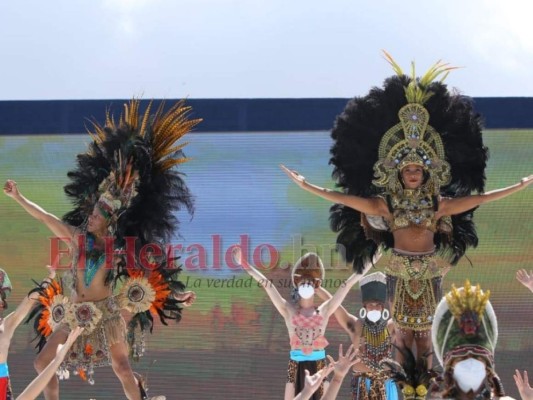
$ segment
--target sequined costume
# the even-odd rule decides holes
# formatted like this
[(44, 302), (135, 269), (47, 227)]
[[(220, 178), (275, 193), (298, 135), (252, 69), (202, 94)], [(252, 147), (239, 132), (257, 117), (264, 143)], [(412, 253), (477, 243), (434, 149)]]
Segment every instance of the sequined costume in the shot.
[(351, 387), (353, 400), (398, 400), (398, 393), (395, 382), (390, 378), (389, 374), (384, 371), (381, 365), (381, 360), (392, 358), (392, 351), (391, 338), (387, 326), (387, 321), (382, 319), (376, 323), (373, 323), (364, 319), (360, 342), (359, 353), (363, 363), (373, 372), (355, 372), (352, 377)]
[[(388, 325), (388, 312), (385, 308), (386, 300), (386, 276), (379, 271), (368, 275), (361, 279), (360, 286), (363, 305), (360, 314), (361, 332), (359, 338), (359, 355), (365, 367), (371, 370), (370, 372), (355, 371), (352, 377), (351, 386), (352, 400), (398, 400), (398, 394), (395, 382), (390, 378), (390, 374), (384, 370), (381, 361), (392, 358), (392, 340)], [(372, 322), (367, 317), (366, 305), (371, 302), (380, 304), (382, 308), (379, 320)], [(386, 316), (382, 317), (385, 311)]]
[[(287, 375), (287, 382), (295, 384), (295, 394), (300, 393), (304, 386), (305, 372), (306, 368), (311, 375), (315, 373), (326, 365), (325, 360), (326, 356), (324, 348), (329, 344), (324, 336), (325, 326), (327, 323), (317, 310), (312, 316), (306, 316), (298, 313), (292, 317), (292, 324), (295, 328), (290, 340), (291, 349)], [(319, 388), (310, 399), (317, 400), (321, 398), (324, 389), (322, 384)]]
[[(391, 215), (391, 221), (384, 221), (384, 230), (394, 231), (405, 228), (412, 227), (429, 230), (434, 233), (441, 233), (445, 235), (450, 235), (453, 228), (451, 219), (448, 215), (437, 220), (435, 215), (438, 210), (439, 201), (438, 197), (432, 195), (421, 189), (408, 190), (404, 189), (401, 197), (397, 195), (378, 196), (386, 202)], [(374, 228), (367, 221), (366, 223), (367, 230)]]
[[(384, 54), (397, 74), (386, 79), (382, 87), (373, 87), (367, 95), (350, 100), (343, 111), (336, 119), (331, 135), (333, 140), (330, 163), (334, 168), (332, 175), (337, 185), (344, 193), (364, 198), (381, 198), (388, 208), (390, 216), (387, 221), (382, 217), (369, 215), (342, 204), (335, 204), (330, 211), (331, 229), (337, 233), (337, 243), (343, 246), (346, 261), (352, 263), (354, 270), (361, 271), (372, 258), (380, 245), (387, 249), (395, 247), (393, 233), (403, 228), (427, 230), (434, 233), (433, 240), (436, 253), (452, 265), (456, 264), (469, 246), (476, 246), (478, 241), (473, 220), (473, 210), (436, 220), (440, 198), (452, 198), (468, 196), (473, 192), (483, 192), (485, 183), (484, 173), (489, 150), (483, 145), (481, 116), (476, 113), (471, 98), (451, 92), (443, 83), (450, 69), (449, 65), (437, 62), (423, 76), (416, 76), (413, 63), (412, 75), (405, 74), (389, 55)], [(400, 172), (403, 167), (415, 164), (423, 169), (423, 182), (418, 189), (408, 189), (402, 183)]]
[[(180, 321), (182, 308), (176, 296), (186, 288), (177, 278), (181, 270), (176, 258), (166, 253), (166, 247), (177, 231), (179, 222), (175, 212), (185, 207), (192, 215), (194, 208), (193, 197), (176, 166), (189, 160), (182, 153), (183, 144), (176, 143), (202, 120), (187, 118), (190, 110), (181, 100), (165, 111), (164, 102), (152, 113), (152, 102), (141, 114), (140, 101), (132, 99), (117, 122), (108, 112), (103, 125), (93, 122), (91, 138), (87, 151), (78, 155), (76, 168), (68, 173), (71, 180), (64, 188), (67, 195), (73, 200), (74, 208), (63, 217), (64, 224), (75, 228), (71, 276), (72, 282), (64, 285), (78, 292), (93, 285), (96, 276), (100, 276), (98, 284), (109, 287), (110, 298), (95, 302), (71, 303), (61, 280), (55, 280), (49, 285), (41, 285), (33, 290), (39, 294), (39, 304), (30, 314), (28, 320), (33, 319), (40, 351), (53, 331), (81, 325), (85, 330), (63, 363), (62, 374), (68, 376), (67, 370), (74, 369), (83, 377), (91, 376), (94, 367), (110, 364), (109, 347), (115, 343), (127, 341), (132, 359), (137, 359), (144, 350), (144, 333), (153, 331), (153, 317), (159, 318), (166, 326), (168, 320)], [(99, 241), (105, 244), (105, 249), (95, 248), (95, 233), (90, 232), (90, 216), (96, 212), (105, 222), (106, 233), (99, 232)], [(132, 317), (127, 327), (119, 313), (124, 309), (131, 313)], [(151, 246), (151, 252), (140, 251), (147, 245)], [(107, 273), (97, 275), (105, 267)]]
[(58, 325), (56, 329), (63, 329), (67, 331), (76, 326), (81, 326), (85, 327), (83, 334), (77, 339), (70, 349), (59, 369), (59, 375), (65, 374), (71, 370), (79, 374), (84, 378), (88, 379), (89, 383), (94, 383), (93, 375), (95, 367), (107, 366), (111, 365), (110, 347), (118, 343), (126, 343), (126, 324), (120, 313), (116, 297), (109, 298), (96, 302), (70, 303), (66, 311), (65, 323)]
[(444, 263), (439, 261), (434, 253), (411, 253), (395, 249), (386, 268), (388, 298), (391, 303), (393, 319), (401, 329), (406, 329), (418, 332), (427, 332), (431, 327), (437, 303), (442, 296), (441, 282)]
[[(392, 317), (402, 331), (414, 331), (415, 341), (429, 335), (432, 315), (440, 296), (443, 267), (439, 267), (434, 257), (436, 253), (452, 265), (457, 263), (469, 246), (476, 246), (478, 241), (473, 221), (474, 208), (458, 215), (438, 217), (441, 199), (469, 196), (473, 191), (483, 192), (485, 178), (484, 171), (488, 155), (482, 139), (481, 118), (474, 110), (472, 101), (467, 97), (450, 92), (443, 83), (451, 68), (440, 61), (431, 66), (423, 76), (416, 76), (413, 62), (409, 77), (386, 52), (385, 56), (397, 75), (387, 79), (382, 88), (373, 88), (367, 96), (350, 101), (342, 114), (338, 116), (332, 134), (334, 141), (330, 163), (334, 166), (333, 177), (346, 194), (372, 200), (368, 209), (375, 210), (380, 215), (370, 215), (341, 204), (333, 205), (330, 214), (331, 228), (338, 233), (337, 241), (345, 250), (346, 260), (353, 263), (354, 269), (361, 271), (364, 264), (372, 258), (378, 248), (394, 249), (390, 265), (386, 268), (389, 299), (392, 303)], [(413, 185), (404, 182), (404, 171), (407, 175), (411, 169), (419, 174)], [(418, 249), (432, 249), (430, 254), (411, 253)]]

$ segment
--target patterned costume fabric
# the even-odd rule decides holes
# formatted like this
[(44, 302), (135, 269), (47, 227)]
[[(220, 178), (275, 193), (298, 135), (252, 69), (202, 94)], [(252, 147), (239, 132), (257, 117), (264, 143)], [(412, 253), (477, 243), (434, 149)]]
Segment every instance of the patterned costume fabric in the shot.
[[(308, 370), (311, 375), (315, 374), (317, 372), (326, 366), (326, 362), (324, 358), (320, 360), (312, 361), (298, 361), (290, 360), (288, 365), (287, 378), (287, 383), (293, 383), (295, 387), (295, 394), (299, 393), (303, 390), (305, 382), (305, 370)], [(312, 400), (320, 400), (323, 394), (324, 390), (324, 384), (322, 383), (320, 387), (316, 391), (310, 398)]]
[[(42, 284), (33, 290), (39, 294), (39, 304), (30, 314), (28, 320), (33, 319), (38, 341), (37, 348), (41, 350), (50, 334), (58, 328), (85, 326), (84, 334), (79, 337), (64, 363), (61, 376), (68, 377), (67, 370), (73, 369), (92, 383), (93, 367), (109, 364), (109, 347), (118, 342), (128, 341), (131, 358), (137, 359), (144, 352), (144, 335), (146, 331), (152, 332), (154, 315), (166, 325), (168, 320), (180, 321), (181, 315), (181, 302), (174, 297), (185, 289), (178, 279), (180, 269), (177, 259), (166, 253), (165, 247), (177, 231), (179, 222), (175, 212), (183, 207), (193, 213), (193, 198), (176, 167), (188, 160), (181, 151), (186, 143), (176, 143), (198, 123), (200, 119), (189, 119), (190, 108), (180, 101), (165, 112), (163, 102), (152, 115), (152, 102), (141, 114), (139, 100), (132, 100), (126, 107), (118, 122), (108, 113), (104, 125), (93, 122), (92, 142), (86, 152), (78, 155), (76, 169), (67, 173), (72, 182), (65, 186), (65, 192), (74, 202), (75, 208), (63, 217), (63, 222), (77, 229), (71, 275), (72, 284), (67, 286), (76, 291), (83, 287), (90, 288), (99, 270), (106, 266), (105, 285), (113, 290), (120, 281), (121, 291), (107, 299), (96, 302), (72, 303), (60, 280)], [(95, 209), (105, 218), (107, 225), (106, 247), (109, 240), (112, 249), (96, 250), (94, 234), (88, 232), (88, 220)], [(122, 308), (133, 314), (127, 328), (120, 314)], [(154, 251), (143, 257), (141, 250), (147, 244), (162, 251)]]
[(291, 337), (290, 344), (292, 349), (297, 349), (301, 350), (303, 354), (307, 355), (312, 353), (315, 350), (322, 350), (329, 344), (324, 335), (323, 328), (324, 330), (324, 317), (317, 312), (311, 316), (305, 316), (299, 313), (293, 316), (292, 323), (295, 328), (294, 334)]
[[(378, 321), (373, 322), (368, 319), (366, 308), (364, 308), (364, 318), (361, 314), (362, 327), (359, 342), (359, 354), (365, 366), (373, 372), (355, 372), (352, 378), (351, 387), (353, 400), (379, 400), (384, 399), (397, 400), (398, 396), (396, 386), (389, 373), (384, 370), (381, 364), (383, 360), (392, 358), (392, 346), (387, 317), (383, 318), (383, 311), (381, 317)], [(381, 271), (364, 276), (360, 281), (361, 294), (363, 305), (373, 301), (382, 305), (383, 310), (387, 300), (386, 283), (386, 276)]]
[[(472, 219), (474, 209), (439, 221), (433, 219), (439, 197), (463, 197), (474, 191), (483, 192), (485, 178), (484, 171), (488, 155), (481, 133), (481, 117), (475, 113), (471, 99), (451, 92), (437, 77), (445, 77), (450, 69), (446, 64), (438, 63), (431, 67), (425, 75), (417, 77), (413, 66), (413, 75), (407, 76), (388, 55), (397, 75), (386, 79), (382, 87), (373, 87), (367, 95), (349, 101), (345, 109), (337, 118), (331, 134), (333, 141), (330, 163), (334, 166), (333, 178), (344, 193), (365, 198), (381, 197), (391, 210), (392, 220), (387, 221), (380, 217), (365, 214), (338, 203), (330, 209), (331, 229), (338, 233), (337, 241), (345, 250), (346, 261), (353, 263), (353, 269), (361, 272), (374, 255), (380, 245), (386, 249), (395, 247), (392, 231), (405, 227), (417, 227), (435, 232), (434, 241), (437, 253), (452, 264), (457, 263), (468, 247), (477, 245), (477, 237)], [(418, 190), (405, 190), (397, 172), (410, 163), (423, 167), (425, 180)]]
[(351, 386), (352, 396), (352, 400), (395, 400), (399, 399), (396, 384), (387, 374), (377, 373), (355, 373), (352, 377)]
[[(325, 366), (325, 353), (324, 348), (329, 344), (324, 336), (325, 327), (327, 323), (317, 309), (313, 314), (309, 316), (304, 315), (298, 312), (293, 316), (291, 321), (295, 332), (291, 335), (290, 342), (291, 347), (290, 360), (288, 365), (287, 382), (295, 384), (295, 394), (297, 394), (303, 389), (305, 381), (305, 372), (306, 368), (312, 375)], [(311, 398), (319, 400), (323, 392), (323, 383)]]
[(432, 329), (432, 340), (436, 357), (444, 370), (440, 390), (441, 398), (455, 398), (458, 394), (458, 385), (453, 375), (454, 366), (459, 362), (471, 358), (482, 361), (485, 365), (486, 376), (475, 398), (479, 400), (497, 398), (504, 398), (505, 392), (501, 381), (495, 370), (494, 354), (498, 337), (498, 325), (496, 316), (489, 300), (490, 291), (483, 291), (479, 285), (473, 287), (467, 279), (463, 287), (457, 288), (453, 285), (451, 290), (438, 304)]
[(392, 305), (392, 315), (394, 320), (400, 328), (421, 332), (428, 331), (431, 327), (438, 299), (442, 297), (441, 283), (442, 271), (444, 266), (433, 253), (417, 254), (408, 254), (395, 250), (386, 269), (388, 297)]
[(110, 348), (113, 344), (126, 342), (126, 325), (120, 313), (117, 302), (114, 296), (97, 302), (71, 303), (67, 315), (65, 324), (58, 325), (56, 329), (62, 329), (69, 330), (76, 326), (81, 326), (85, 327), (83, 334), (78, 338), (69, 351), (59, 370), (59, 376), (69, 370), (73, 370), (91, 383), (94, 383), (93, 374), (96, 367), (111, 365)]

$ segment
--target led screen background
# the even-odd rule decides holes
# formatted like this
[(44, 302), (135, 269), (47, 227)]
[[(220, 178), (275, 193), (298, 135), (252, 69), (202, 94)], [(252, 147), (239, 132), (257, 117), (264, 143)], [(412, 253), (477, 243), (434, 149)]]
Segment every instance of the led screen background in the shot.
[[(322, 186), (333, 187), (328, 164), (330, 142), (329, 132), (304, 132), (192, 133), (185, 151), (191, 160), (180, 168), (197, 201), (193, 218), (180, 212), (180, 237), (174, 238), (173, 245), (182, 246), (183, 279), (198, 295), (197, 303), (184, 311), (182, 322), (165, 327), (157, 323), (153, 335), (148, 335), (146, 356), (132, 367), (148, 378), (151, 395), (164, 394), (170, 399), (268, 399), (281, 398), (284, 389), (289, 347), (286, 327), (262, 289), (243, 272), (226, 263), (225, 255), (231, 245), (242, 241), (256, 261), (262, 263), (265, 275), (276, 283), (284, 296), (289, 295), (287, 266), (307, 250), (319, 252), (328, 267), (326, 274), (328, 289), (333, 292), (350, 273), (334, 251), (335, 236), (329, 229), (328, 217), (329, 203), (303, 191), (289, 181), (277, 165), (283, 163), (301, 172), (309, 181)], [(483, 206), (474, 213), (481, 245), (467, 253), (469, 261), (465, 258), (445, 277), (444, 287), (447, 291), (453, 283), (462, 284), (466, 277), (492, 291), (491, 300), (500, 322), (500, 335), (496, 360), (499, 373), (509, 394), (518, 396), (511, 377), (515, 368), (530, 369), (533, 353), (530, 329), (533, 324), (533, 295), (516, 281), (514, 275), (519, 268), (533, 268), (532, 213), (533, 192), (530, 188), (509, 198)], [(0, 137), (2, 180), (15, 179), (24, 195), (59, 217), (71, 208), (62, 188), (67, 181), (66, 172), (74, 166), (75, 155), (85, 149), (90, 138), (86, 135), (21, 135)], [(39, 281), (46, 273), (44, 267), (49, 261), (50, 232), (5, 195), (0, 200), (0, 265), (9, 273), (14, 289), (9, 301), (11, 311), (32, 286), (31, 278)], [(487, 191), (513, 184), (533, 171), (533, 132), (521, 130), (484, 131), (485, 142), (492, 152), (487, 169)], [(125, 397), (111, 368), (99, 368), (95, 374), (96, 386), (91, 386), (74, 376), (61, 384), (61, 399), (108, 399)], [(9, 363), (14, 391), (17, 395), (34, 378), (32, 333), (27, 324), (17, 330), (10, 350)], [(336, 357), (339, 343), (348, 344), (348, 337), (332, 317), (328, 327), (329, 353)], [(343, 304), (356, 315), (360, 306), (359, 289), (353, 289)], [(347, 378), (338, 398), (349, 398)], [(377, 265), (382, 269), (388, 257), (387, 253)], [(273, 257), (279, 256), (277, 267), (271, 267)]]

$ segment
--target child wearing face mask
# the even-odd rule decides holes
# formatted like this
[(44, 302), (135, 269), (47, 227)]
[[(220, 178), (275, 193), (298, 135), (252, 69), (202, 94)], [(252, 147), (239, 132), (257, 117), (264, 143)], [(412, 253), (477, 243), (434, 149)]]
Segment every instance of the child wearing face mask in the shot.
[[(360, 286), (363, 306), (360, 310), (358, 318), (348, 313), (344, 307), (340, 306), (334, 313), (339, 323), (349, 335), (353, 345), (359, 349), (360, 362), (354, 365), (351, 389), (353, 400), (398, 400), (397, 386), (380, 364), (383, 360), (392, 358), (392, 341), (395, 331), (393, 322), (389, 318), (390, 314), (386, 306), (386, 275), (380, 272), (376, 272), (361, 279)], [(325, 289), (321, 288), (318, 295), (323, 299), (329, 299), (331, 295)]]
[(452, 290), (441, 301), (436, 310), (432, 331), (432, 340), (436, 356), (444, 370), (442, 386), (432, 398), (455, 399), (473, 399), (477, 400), (492, 399), (512, 399), (506, 396), (500, 379), (494, 369), (494, 353), (498, 335), (498, 329), (496, 316), (489, 300), (490, 292), (484, 292), (479, 286), (473, 287), (467, 280), (464, 286), (458, 289), (452, 286)]
[[(307, 253), (298, 260), (292, 270), (291, 276), (294, 289), (293, 302), (284, 299), (273, 284), (259, 271), (242, 258), (240, 248), (235, 248), (234, 253), (235, 261), (249, 274), (262, 285), (276, 308), (284, 318), (290, 338), (291, 349), (284, 400), (292, 400), (303, 389), (305, 380), (306, 370), (312, 375), (326, 365), (326, 357), (325, 348), (328, 344), (325, 335), (326, 328), (329, 318), (340, 305), (353, 285), (359, 281), (373, 264), (369, 263), (362, 274), (352, 274), (330, 299), (317, 306), (314, 302), (314, 296), (325, 276), (324, 266), (318, 255), (314, 253)], [(325, 382), (310, 399), (317, 400), (323, 396)], [(377, 261), (376, 257), (373, 262)]]

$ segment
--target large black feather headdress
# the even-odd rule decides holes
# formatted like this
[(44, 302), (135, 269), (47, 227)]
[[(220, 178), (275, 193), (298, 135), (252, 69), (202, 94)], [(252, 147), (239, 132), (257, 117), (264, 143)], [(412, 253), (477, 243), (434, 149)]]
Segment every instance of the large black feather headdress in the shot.
[[(134, 100), (124, 106), (124, 111), (117, 123), (108, 112), (103, 126), (93, 122), (92, 140), (86, 152), (78, 155), (76, 168), (68, 173), (71, 182), (65, 186), (65, 192), (74, 202), (75, 208), (64, 216), (63, 220), (71, 226), (79, 227), (81, 233), (85, 233), (88, 217), (96, 207), (108, 221), (109, 235), (114, 239), (114, 248), (122, 248), (129, 238), (135, 238), (135, 252), (118, 261), (114, 257), (113, 264), (117, 271), (109, 270), (106, 279), (106, 285), (115, 277), (115, 281), (122, 280), (122, 288), (115, 298), (119, 306), (133, 313), (128, 329), (128, 340), (134, 357), (140, 356), (144, 348), (143, 342), (136, 339), (136, 331), (152, 331), (154, 317), (158, 317), (165, 326), (168, 320), (180, 321), (182, 311), (178, 294), (186, 287), (177, 279), (181, 270), (176, 259), (165, 253), (165, 246), (176, 232), (179, 222), (175, 215), (176, 210), (186, 208), (192, 215), (193, 209), (193, 198), (180, 172), (175, 167), (187, 161), (181, 150), (187, 143), (178, 143), (201, 119), (189, 119), (190, 107), (186, 107), (181, 100), (165, 112), (163, 102), (152, 115), (151, 102), (142, 115), (139, 110), (140, 101)], [(61, 321), (67, 311), (76, 308), (64, 295), (61, 281), (55, 281), (32, 290), (39, 294), (39, 304), (29, 317), (28, 321), (34, 318), (39, 351), (46, 342), (46, 338)], [(145, 252), (141, 251), (146, 244), (153, 251)]]
[[(74, 199), (76, 208), (64, 216), (63, 220), (73, 226), (82, 226), (95, 206), (108, 215), (115, 247), (124, 246), (126, 238), (135, 238), (135, 264), (130, 266), (126, 260), (116, 263), (115, 279), (130, 280), (134, 278), (145, 279), (147, 288), (141, 285), (131, 292), (154, 291), (152, 296), (140, 296), (145, 299), (152, 299), (142, 312), (136, 309), (132, 320), (137, 320), (143, 315), (150, 320), (141, 327), (151, 329), (151, 312), (159, 316), (163, 324), (168, 319), (180, 320), (181, 307), (172, 295), (183, 290), (184, 286), (177, 278), (181, 269), (165, 253), (165, 246), (177, 231), (179, 222), (174, 213), (183, 207), (193, 214), (193, 198), (180, 172), (175, 167), (189, 160), (181, 152), (187, 142), (179, 142), (201, 119), (189, 119), (190, 107), (185, 106), (183, 101), (178, 102), (165, 112), (163, 102), (152, 115), (151, 102), (142, 115), (139, 110), (140, 101), (133, 100), (124, 107), (124, 111), (117, 123), (108, 112), (104, 125), (93, 122), (94, 131), (89, 133), (93, 140), (86, 153), (78, 155), (76, 169), (67, 173), (72, 182), (64, 187), (67, 195)], [(159, 246), (160, 256), (150, 258), (148, 269), (138, 253), (145, 245)]]
[[(438, 189), (436, 194), (448, 197), (459, 197), (469, 195), (472, 191), (483, 192), (485, 178), (484, 171), (488, 155), (487, 147), (483, 146), (481, 117), (474, 111), (472, 99), (457, 93), (451, 93), (442, 82), (450, 69), (446, 64), (436, 63), (422, 78), (417, 78), (413, 69), (411, 76), (405, 75), (389, 56), (385, 55), (398, 74), (385, 80), (382, 88), (374, 87), (365, 97), (357, 97), (349, 101), (343, 112), (337, 117), (331, 134), (333, 141), (330, 163), (334, 168), (332, 175), (338, 185), (346, 193), (363, 197), (371, 197), (384, 194), (389, 190), (395, 173), (394, 166), (383, 163), (379, 172), (376, 165), (384, 151), (395, 156), (388, 160), (400, 164), (403, 157), (418, 157), (421, 163), (432, 153), (428, 147), (409, 145), (409, 133), (405, 124), (397, 132), (405, 137), (391, 137), (391, 129), (402, 124), (400, 112), (409, 104), (427, 110), (428, 124), (422, 135), (431, 130), (438, 133), (441, 143), (431, 143), (435, 156), (442, 151), (443, 157), (439, 164), (440, 170), (434, 170), (433, 188)], [(357, 211), (337, 203), (330, 210), (331, 228), (338, 233), (337, 242), (344, 247), (347, 261), (352, 263), (355, 270), (362, 271), (365, 263), (371, 260), (379, 245), (389, 248), (393, 246), (392, 234), (386, 231), (374, 235), (366, 234), (362, 224), (365, 216)], [(435, 246), (452, 264), (457, 263), (468, 246), (477, 246), (477, 236), (472, 218), (474, 209), (452, 217), (453, 230), (447, 239), (435, 234)], [(386, 147), (382, 140), (387, 133), (390, 140)], [(414, 147), (422, 150), (417, 152), (407, 151)], [(441, 81), (434, 81), (438, 76), (442, 77)]]
[(94, 132), (89, 132), (93, 140), (86, 152), (78, 155), (76, 169), (67, 173), (72, 182), (65, 186), (65, 191), (75, 204), (75, 209), (65, 215), (62, 220), (73, 226), (82, 226), (97, 204), (106, 210), (112, 219), (113, 235), (118, 243), (126, 236), (135, 237), (140, 245), (169, 240), (177, 229), (178, 221), (173, 212), (183, 207), (193, 213), (193, 198), (180, 172), (173, 167), (187, 161), (181, 150), (187, 143), (176, 143), (187, 133), (202, 120), (187, 118), (191, 108), (185, 106), (183, 101), (178, 102), (165, 113), (162, 102), (155, 113), (151, 114), (151, 102), (143, 114), (139, 112), (140, 101), (134, 100), (124, 106), (124, 112), (117, 123), (108, 112), (104, 126), (93, 121)]

